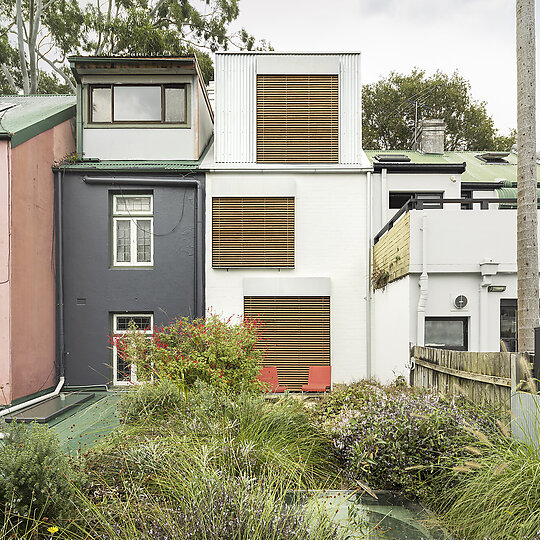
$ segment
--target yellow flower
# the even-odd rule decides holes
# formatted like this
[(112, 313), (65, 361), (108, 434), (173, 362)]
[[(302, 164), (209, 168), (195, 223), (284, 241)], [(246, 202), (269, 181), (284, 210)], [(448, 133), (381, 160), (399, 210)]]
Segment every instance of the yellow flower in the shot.
[(59, 528), (57, 526), (53, 526), (51, 527), (50, 527), (46, 530), (50, 533), (53, 534), (57, 532), (58, 532)]

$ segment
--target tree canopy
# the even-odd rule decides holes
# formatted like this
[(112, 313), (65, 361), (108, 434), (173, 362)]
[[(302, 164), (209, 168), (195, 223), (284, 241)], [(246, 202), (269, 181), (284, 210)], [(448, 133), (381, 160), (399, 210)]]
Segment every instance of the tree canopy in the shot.
[(395, 72), (373, 84), (364, 85), (362, 98), (363, 108), (363, 147), (367, 149), (399, 149), (404, 150), (413, 148), (415, 128), (415, 114), (417, 109), (419, 122), (422, 118), (440, 118), (446, 122), (446, 133), (445, 148), (452, 151), (475, 150), (510, 150), (515, 141), (515, 130), (507, 136), (500, 135), (496, 129), (492, 118), (488, 115), (485, 102), (474, 100), (471, 95), (470, 83), (456, 72), (451, 77), (439, 71), (429, 77), (425, 71), (416, 68), (408, 75)]
[(229, 27), (239, 14), (238, 0), (113, 0), (95, 0), (83, 5), (76, 0), (0, 0), (0, 93), (35, 93), (73, 91), (73, 82), (66, 66), (66, 57), (70, 54), (107, 55), (175, 55), (196, 54), (206, 81), (213, 77), (213, 67), (209, 53), (234, 47), (249, 50), (271, 48), (265, 40), (258, 42), (244, 29), (233, 33)]

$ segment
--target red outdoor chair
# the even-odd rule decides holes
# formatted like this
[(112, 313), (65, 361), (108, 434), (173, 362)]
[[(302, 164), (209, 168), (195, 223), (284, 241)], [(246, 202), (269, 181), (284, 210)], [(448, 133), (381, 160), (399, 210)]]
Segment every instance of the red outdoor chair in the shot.
[(278, 393), (284, 393), (287, 387), (279, 385), (278, 375), (276, 366), (271, 366), (269, 367), (263, 367), (258, 375), (258, 379), (267, 385), (267, 392)]
[(331, 366), (309, 366), (308, 384), (302, 386), (302, 392), (326, 392), (327, 388), (330, 388), (331, 384)]

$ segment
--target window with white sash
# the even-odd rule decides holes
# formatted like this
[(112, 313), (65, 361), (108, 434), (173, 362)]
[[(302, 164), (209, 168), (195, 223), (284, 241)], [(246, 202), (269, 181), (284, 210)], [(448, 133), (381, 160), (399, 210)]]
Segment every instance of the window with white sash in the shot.
[(145, 334), (150, 337), (153, 333), (153, 314), (113, 314), (113, 334), (114, 338), (113, 353), (113, 385), (129, 385), (137, 382), (136, 366), (128, 361), (117, 348), (117, 339), (130, 330), (133, 323), (136, 327), (137, 331)]
[(113, 195), (113, 266), (153, 266), (153, 198), (152, 194), (144, 195)]

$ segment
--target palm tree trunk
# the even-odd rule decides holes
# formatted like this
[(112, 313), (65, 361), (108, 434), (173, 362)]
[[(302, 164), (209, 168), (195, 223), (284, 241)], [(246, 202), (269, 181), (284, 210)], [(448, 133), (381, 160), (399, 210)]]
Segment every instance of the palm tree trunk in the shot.
[(534, 327), (538, 325), (539, 317), (539, 287), (537, 221), (536, 127), (536, 103), (535, 34), (535, 0), (516, 0), (516, 40), (517, 62), (517, 110), (518, 114), (517, 125), (518, 156), (517, 161), (517, 252), (518, 306), (518, 351), (525, 352), (534, 350)]

